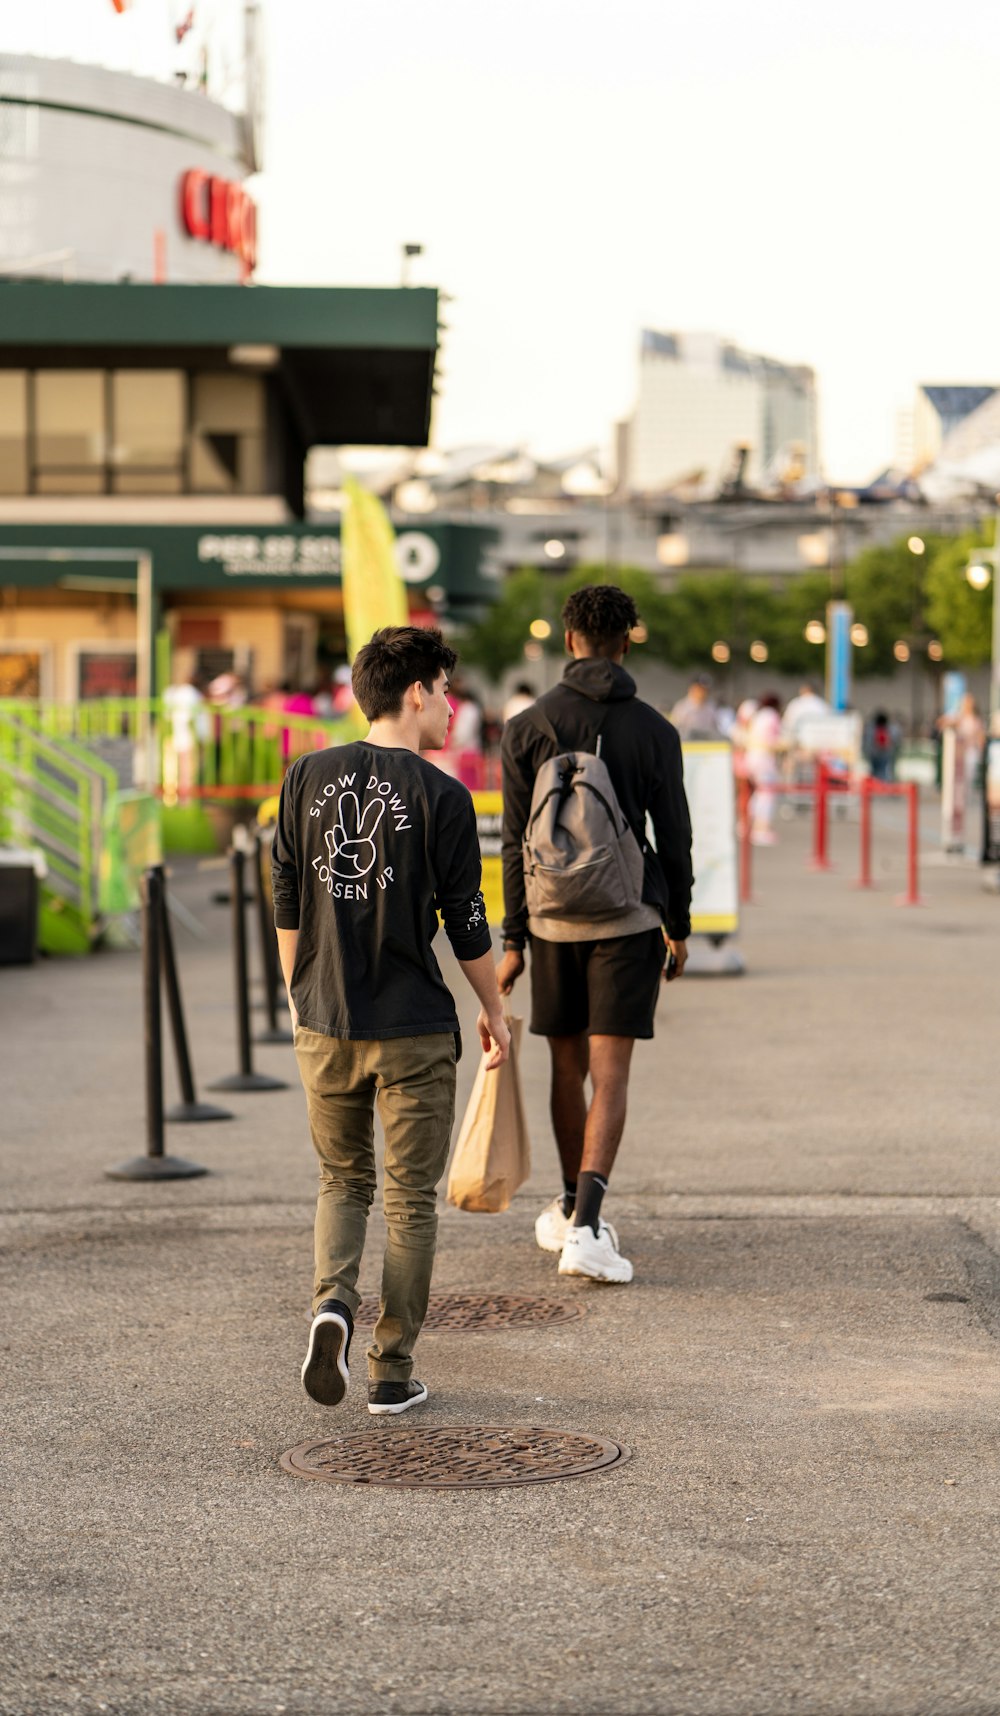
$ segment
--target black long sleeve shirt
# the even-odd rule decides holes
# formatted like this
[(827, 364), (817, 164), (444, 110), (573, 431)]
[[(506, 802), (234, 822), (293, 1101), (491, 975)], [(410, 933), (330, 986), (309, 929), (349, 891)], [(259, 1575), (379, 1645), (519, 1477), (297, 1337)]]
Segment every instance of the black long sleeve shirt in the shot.
[[(622, 810), (645, 852), (642, 900), (656, 907), (670, 937), (684, 940), (690, 933), (690, 906), (693, 883), (690, 816), (683, 781), (683, 763), (679, 735), (670, 722), (636, 696), (636, 684), (624, 668), (603, 658), (584, 658), (567, 664), (562, 682), (538, 701), (559, 738), (561, 750), (594, 749), (594, 736), (600, 723), (601, 751)], [(528, 932), (523, 870), (522, 841), (528, 819), (535, 777), (542, 762), (560, 753), (550, 737), (534, 724), (529, 709), (507, 723), (502, 738), (504, 938), (523, 946)], [(655, 851), (646, 840), (646, 814), (652, 824)], [(601, 705), (611, 705), (601, 720)]]
[(271, 855), (275, 926), (300, 930), (291, 987), (293, 1001), (303, 1027), (334, 1037), (369, 1040), (458, 1030), (454, 1000), (443, 979), (432, 948), (440, 914), (457, 958), (470, 961), (491, 950), (491, 940), (481, 890), (481, 860), (472, 797), (464, 786), (410, 750), (374, 746), (365, 740), (304, 756), (292, 764), (283, 786)]

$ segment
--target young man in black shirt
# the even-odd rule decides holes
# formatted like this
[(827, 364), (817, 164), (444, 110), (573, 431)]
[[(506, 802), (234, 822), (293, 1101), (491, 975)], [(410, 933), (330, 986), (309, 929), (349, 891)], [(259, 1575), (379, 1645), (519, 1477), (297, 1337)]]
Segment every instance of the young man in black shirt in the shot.
[[(632, 599), (617, 586), (600, 585), (573, 592), (563, 608), (566, 650), (573, 657), (559, 685), (506, 725), (502, 741), (503, 793), (504, 956), (498, 970), (499, 989), (506, 996), (524, 969), (525, 942), (531, 942), (531, 1031), (548, 1036), (552, 1062), (551, 1116), (562, 1165), (564, 1191), (539, 1215), (534, 1232), (540, 1248), (560, 1253), (559, 1272), (613, 1282), (630, 1282), (633, 1266), (618, 1250), (617, 1234), (599, 1213), (624, 1126), (629, 1071), (635, 1038), (650, 1039), (666, 954), (668, 981), (684, 973), (692, 885), (690, 821), (684, 788), (680, 741), (674, 726), (636, 696), (636, 685), (622, 664), (638, 614)], [(522, 847), (537, 773), (547, 760), (564, 752), (598, 750), (623, 813), (643, 853), (641, 902), (625, 912), (588, 921), (575, 917), (530, 917), (526, 902)], [(584, 1086), (589, 1071), (593, 1097), (588, 1110)], [(652, 826), (655, 851), (646, 837), (647, 816)]]
[(419, 755), (443, 747), (451, 714), (446, 694), (456, 657), (436, 630), (397, 626), (379, 631), (358, 653), (352, 674), (353, 693), (372, 727), (366, 739), (302, 757), (290, 768), (283, 785), (272, 862), (275, 921), (294, 1025), (295, 1048), (321, 1171), (315, 1230), (314, 1313), (302, 1379), (306, 1391), (322, 1404), (339, 1404), (348, 1385), (348, 1352), (359, 1299), (356, 1286), (376, 1182), (372, 1110), (377, 1103), (385, 1134), (383, 1198), (387, 1228), (379, 1317), (368, 1353), (370, 1413), (399, 1414), (427, 1398), (427, 1388), (411, 1376), (413, 1347), (426, 1313), (436, 1242), (436, 1189), (446, 1164), (453, 1122), (459, 1029), (453, 1000), (431, 949), (440, 910), (451, 945), (482, 1006), (476, 1024), (490, 1070), (506, 1060), (509, 1048), (481, 890), (481, 862), (473, 804), (468, 789)]

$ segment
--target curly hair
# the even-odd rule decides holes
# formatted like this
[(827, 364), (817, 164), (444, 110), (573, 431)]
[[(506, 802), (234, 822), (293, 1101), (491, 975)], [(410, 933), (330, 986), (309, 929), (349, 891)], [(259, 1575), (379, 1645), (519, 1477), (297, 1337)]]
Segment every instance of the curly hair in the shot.
[(638, 610), (632, 598), (617, 585), (604, 584), (586, 586), (571, 593), (561, 610), (564, 629), (578, 633), (595, 645), (607, 644), (623, 639), (639, 621)]

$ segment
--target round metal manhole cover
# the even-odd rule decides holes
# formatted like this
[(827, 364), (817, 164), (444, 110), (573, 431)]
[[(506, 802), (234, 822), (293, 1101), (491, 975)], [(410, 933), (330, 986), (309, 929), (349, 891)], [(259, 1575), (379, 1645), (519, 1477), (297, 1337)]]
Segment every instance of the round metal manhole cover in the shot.
[(411, 1488), (455, 1489), (505, 1486), (585, 1476), (624, 1462), (629, 1451), (620, 1444), (587, 1434), (532, 1427), (436, 1427), (385, 1434), (371, 1432), (303, 1443), (282, 1456), (281, 1467), (297, 1477), (334, 1483), (349, 1483)]
[[(583, 1314), (583, 1305), (541, 1296), (506, 1294), (444, 1294), (431, 1296), (423, 1327), (427, 1330), (452, 1331), (549, 1326), (578, 1318)], [(354, 1321), (373, 1327), (378, 1318), (380, 1308), (378, 1298), (363, 1298)]]

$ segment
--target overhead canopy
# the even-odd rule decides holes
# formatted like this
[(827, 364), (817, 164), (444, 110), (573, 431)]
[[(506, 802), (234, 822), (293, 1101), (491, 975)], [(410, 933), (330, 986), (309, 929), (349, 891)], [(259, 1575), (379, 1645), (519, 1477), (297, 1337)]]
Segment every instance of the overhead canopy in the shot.
[(428, 439), (438, 332), (437, 291), (432, 288), (323, 288), (238, 285), (164, 285), (0, 280), (0, 367), (243, 367), (267, 371), (281, 383), (303, 446), (356, 444), (422, 446)]

